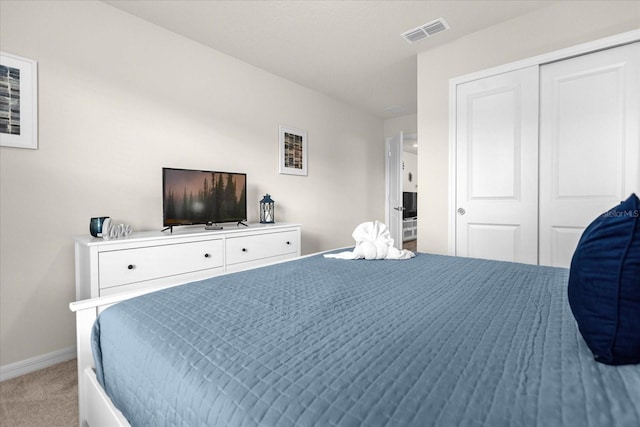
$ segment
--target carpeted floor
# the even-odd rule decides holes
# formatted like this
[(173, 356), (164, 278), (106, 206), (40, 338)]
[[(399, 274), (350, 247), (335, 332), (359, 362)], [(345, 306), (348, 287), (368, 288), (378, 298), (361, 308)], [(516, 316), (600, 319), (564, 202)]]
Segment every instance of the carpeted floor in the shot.
[(78, 426), (78, 408), (76, 359), (59, 364), (25, 375), (5, 381), (0, 383), (0, 426), (5, 427), (36, 427), (40, 426), (55, 427)]

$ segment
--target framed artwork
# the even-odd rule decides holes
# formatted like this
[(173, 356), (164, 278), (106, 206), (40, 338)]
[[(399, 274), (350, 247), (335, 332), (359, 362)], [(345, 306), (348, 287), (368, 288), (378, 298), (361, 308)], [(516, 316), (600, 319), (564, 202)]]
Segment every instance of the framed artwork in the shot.
[(0, 51), (0, 146), (34, 149), (38, 149), (37, 126), (37, 62), (33, 60), (6, 53)]
[(304, 130), (281, 126), (279, 128), (279, 173), (284, 174), (300, 175), (307, 176), (307, 132)]

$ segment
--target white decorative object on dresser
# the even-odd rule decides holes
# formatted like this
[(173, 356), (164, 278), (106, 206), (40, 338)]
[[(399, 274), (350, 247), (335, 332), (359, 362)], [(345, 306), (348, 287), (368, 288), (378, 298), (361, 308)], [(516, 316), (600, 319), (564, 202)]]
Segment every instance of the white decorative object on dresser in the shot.
[(300, 256), (301, 227), (297, 224), (278, 224), (272, 225), (252, 224), (247, 227), (208, 231), (201, 228), (188, 227), (176, 229), (173, 233), (154, 231), (133, 233), (126, 238), (117, 240), (105, 240), (88, 236), (75, 236), (75, 256), (76, 300), (82, 300), (145, 288), (162, 287), (211, 277), (225, 272), (236, 271)]

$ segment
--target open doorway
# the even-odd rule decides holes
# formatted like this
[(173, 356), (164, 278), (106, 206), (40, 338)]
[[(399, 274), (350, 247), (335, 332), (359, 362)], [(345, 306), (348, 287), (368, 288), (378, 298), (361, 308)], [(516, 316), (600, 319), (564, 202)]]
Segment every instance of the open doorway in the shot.
[[(404, 192), (414, 192), (417, 200), (418, 173), (417, 168), (417, 114), (408, 115), (390, 118), (384, 121), (384, 129), (386, 154), (385, 169), (385, 221), (394, 240), (394, 246), (399, 249), (408, 248), (413, 251), (417, 246), (417, 211), (410, 217), (404, 218), (412, 213), (406, 212), (405, 205), (403, 200)], [(415, 221), (404, 221), (413, 217)]]
[(402, 248), (415, 252), (417, 249), (417, 226), (418, 212), (417, 208), (418, 192), (418, 181), (417, 152), (418, 148), (417, 139), (417, 135), (415, 134), (404, 134), (402, 153), (402, 164), (401, 168), (402, 180), (403, 203)]

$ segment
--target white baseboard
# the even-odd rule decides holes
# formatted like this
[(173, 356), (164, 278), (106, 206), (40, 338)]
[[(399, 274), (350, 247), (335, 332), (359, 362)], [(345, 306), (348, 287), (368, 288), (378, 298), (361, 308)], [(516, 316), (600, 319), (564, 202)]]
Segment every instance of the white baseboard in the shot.
[(76, 347), (73, 346), (31, 358), (9, 364), (0, 366), (0, 382), (7, 380), (26, 374), (60, 363), (68, 361), (76, 357)]

